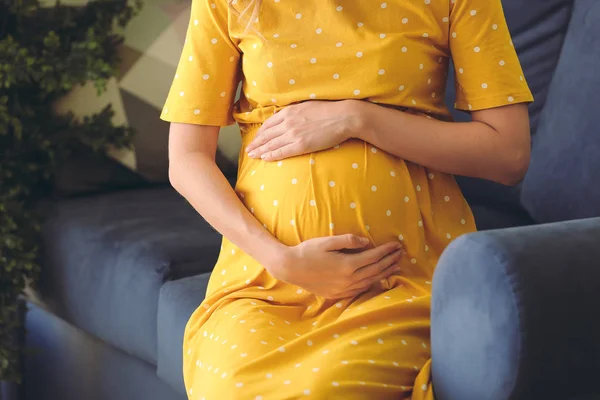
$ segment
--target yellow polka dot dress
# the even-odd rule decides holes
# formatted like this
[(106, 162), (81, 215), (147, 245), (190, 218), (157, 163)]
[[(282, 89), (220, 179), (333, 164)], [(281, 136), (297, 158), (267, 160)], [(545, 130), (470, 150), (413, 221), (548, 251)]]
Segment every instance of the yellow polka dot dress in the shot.
[[(401, 263), (402, 272), (373, 286), (368, 292), (353, 298), (326, 300), (299, 287), (274, 279), (260, 264), (224, 238), (220, 255), (210, 280), (206, 298), (187, 323), (184, 341), (184, 379), (190, 400), (248, 399), (252, 400), (313, 399), (434, 399), (429, 370), (429, 330), (431, 281), (436, 263), (445, 247), (457, 236), (476, 230), (472, 214), (453, 176), (399, 159), (361, 140), (350, 140), (328, 150), (276, 162), (251, 159), (241, 153), (236, 190), (242, 202), (273, 235), (289, 246), (311, 238), (348, 233), (370, 237), (373, 246), (399, 239), (407, 252)], [(249, 3), (243, 0), (193, 0), (186, 42), (162, 116), (165, 121), (218, 126), (239, 122), (244, 146), (250, 142), (260, 124), (282, 107), (310, 99), (325, 100), (358, 99), (395, 107), (439, 119), (451, 119), (443, 100), (449, 59), (455, 60), (458, 110), (476, 110), (532, 101), (498, 0), (305, 0), (263, 0), (259, 16), (249, 31), (239, 17)], [(233, 104), (239, 81), (243, 82), (240, 100)]]

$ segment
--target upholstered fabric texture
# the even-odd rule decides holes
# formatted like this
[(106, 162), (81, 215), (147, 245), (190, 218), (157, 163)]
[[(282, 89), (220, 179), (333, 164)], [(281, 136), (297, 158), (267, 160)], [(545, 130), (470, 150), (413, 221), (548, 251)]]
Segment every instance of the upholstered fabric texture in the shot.
[(44, 267), (41, 285), (42, 299), (56, 313), (74, 325), (124, 351), (151, 363), (157, 363), (157, 318), (159, 291), (165, 281), (210, 271), (216, 260), (222, 238), (171, 188), (155, 188), (153, 189), (125, 191), (108, 195), (80, 198), (57, 203), (44, 227)]
[(596, 268), (600, 254), (597, 239), (600, 235), (600, 218), (474, 233), (459, 238), (448, 247), (440, 259), (433, 284), (431, 327), (432, 333), (432, 375), (438, 400), (482, 400), (593, 399), (598, 398), (597, 373), (600, 367), (600, 321), (597, 316), (600, 288), (600, 269)]
[[(132, 357), (71, 325), (40, 307), (30, 304), (27, 311), (26, 326), (27, 337), (26, 341), (28, 351), (24, 351), (24, 378), (26, 383), (22, 389), (20, 400), (142, 400), (183, 400), (188, 398), (173, 391), (166, 383), (156, 378), (156, 367), (137, 358)], [(10, 397), (3, 400), (14, 399)]]
[(524, 211), (516, 209), (509, 211), (497, 207), (480, 204), (472, 204), (471, 208), (476, 222), (477, 230), (482, 231), (482, 230), (499, 229), (522, 226), (534, 224), (534, 222), (528, 214)]
[(176, 391), (185, 396), (182, 368), (183, 362), (183, 345), (184, 329), (190, 317), (200, 303), (204, 300), (210, 273), (207, 273), (186, 278), (167, 282), (161, 287), (158, 308), (158, 348), (157, 371), (158, 376), (172, 387)]
[(533, 147), (531, 164), (523, 186), (522, 201), (529, 212), (539, 223), (600, 216), (600, 75), (598, 67), (600, 63), (600, 2), (593, 0), (576, 0), (571, 24), (549, 92)]

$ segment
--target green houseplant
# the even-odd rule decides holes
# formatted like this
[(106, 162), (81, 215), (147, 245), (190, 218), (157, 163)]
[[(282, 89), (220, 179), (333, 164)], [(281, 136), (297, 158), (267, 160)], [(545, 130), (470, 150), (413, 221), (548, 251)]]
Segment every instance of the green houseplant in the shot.
[(42, 4), (37, 0), (0, 0), (0, 381), (20, 382), (19, 363), (20, 351), (13, 337), (20, 328), (17, 316), (17, 308), (19, 297), (27, 285), (34, 285), (40, 270), (39, 255), (39, 233), (43, 216), (36, 208), (37, 203), (51, 193), (53, 180), (59, 167), (70, 155), (83, 152), (104, 153), (109, 149), (130, 146), (132, 133), (130, 128), (114, 126), (111, 121), (113, 111), (108, 107), (82, 120), (77, 120), (71, 115), (57, 115), (53, 110), (53, 103), (77, 85), (93, 81), (100, 94), (105, 87), (106, 81), (117, 73), (119, 47), (123, 40), (122, 29), (140, 8), (140, 0), (133, 3), (123, 0), (96, 0), (74, 5)]

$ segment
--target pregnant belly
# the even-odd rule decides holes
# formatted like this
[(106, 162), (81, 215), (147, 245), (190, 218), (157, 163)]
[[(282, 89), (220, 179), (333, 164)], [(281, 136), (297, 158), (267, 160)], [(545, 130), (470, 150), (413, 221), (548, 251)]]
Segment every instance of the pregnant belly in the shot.
[(386, 241), (411, 238), (413, 242), (423, 242), (424, 238), (422, 211), (418, 196), (423, 197), (427, 176), (425, 169), (405, 162), (361, 140), (351, 140), (328, 150), (292, 158), (277, 162), (266, 162), (245, 157), (241, 163), (236, 189), (246, 206), (265, 227), (284, 243), (293, 245), (310, 238), (351, 233), (370, 237), (375, 245)]

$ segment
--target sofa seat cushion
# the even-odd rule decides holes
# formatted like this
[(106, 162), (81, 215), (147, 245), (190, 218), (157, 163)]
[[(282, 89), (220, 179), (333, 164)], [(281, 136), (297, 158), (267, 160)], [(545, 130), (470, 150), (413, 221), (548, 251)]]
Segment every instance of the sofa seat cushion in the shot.
[(161, 289), (158, 308), (158, 354), (157, 373), (159, 377), (177, 391), (185, 395), (185, 391), (182, 371), (183, 361), (183, 352), (188, 350), (183, 348), (183, 340), (185, 327), (190, 317), (205, 297), (210, 273), (199, 275), (165, 283)]
[(160, 287), (168, 280), (210, 271), (216, 262), (221, 238), (178, 193), (167, 186), (148, 189), (126, 191), (104, 195), (66, 200), (54, 203), (43, 230), (44, 257), (40, 293), (42, 299), (51, 310), (76, 326), (126, 352), (155, 365), (157, 357), (157, 312)]
[(21, 396), (10, 397), (2, 397), (3, 400), (36, 400), (40, 399), (53, 400), (187, 400), (187, 396), (175, 391), (156, 375), (156, 366), (129, 355), (82, 331), (55, 315), (32, 303), (28, 303), (27, 308), (24, 344), (30, 351), (24, 352), (23, 371), (23, 379), (25, 383), (19, 390)]
[(517, 208), (513, 209), (509, 208), (495, 207), (475, 204), (470, 207), (474, 216), (477, 228), (479, 231), (495, 229), (500, 229), (530, 225), (535, 223), (527, 213)]
[(549, 93), (538, 131), (533, 143), (530, 168), (523, 184), (522, 201), (529, 213), (539, 222), (551, 222), (600, 216), (600, 115), (599, 111), (600, 95), (600, 74), (598, 69), (600, 59), (600, 2), (591, 0), (576, 0), (570, 27)]

